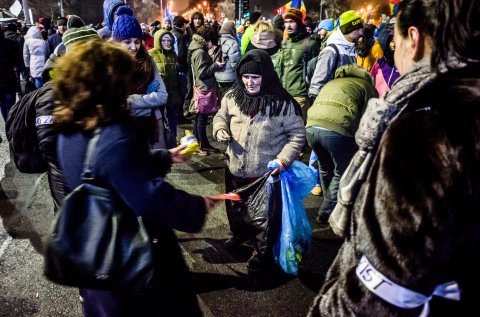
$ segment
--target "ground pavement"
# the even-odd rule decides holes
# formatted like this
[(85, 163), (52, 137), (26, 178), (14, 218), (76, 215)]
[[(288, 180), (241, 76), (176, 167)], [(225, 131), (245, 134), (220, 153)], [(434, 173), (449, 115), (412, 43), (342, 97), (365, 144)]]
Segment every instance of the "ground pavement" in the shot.
[[(315, 224), (313, 218), (322, 198), (309, 195), (303, 202), (314, 229), (314, 236), (310, 253), (305, 257), (298, 277), (290, 276), (276, 269), (252, 276), (247, 273), (246, 262), (252, 252), (247, 248), (232, 256), (222, 245), (229, 236), (228, 223), (223, 203), (210, 214), (202, 232), (194, 235), (179, 232), (178, 236), (186, 261), (192, 272), (192, 276), (198, 298), (205, 316), (305, 316), (341, 243), (328, 227)], [(82, 316), (76, 289), (52, 284), (42, 276), (42, 243), (49, 228), (53, 214), (53, 207), (45, 174), (23, 174), (18, 172), (10, 158), (2, 121), (0, 125), (0, 135), (4, 140), (0, 146), (0, 316)], [(223, 175), (223, 154), (219, 153), (204, 157), (194, 156), (189, 164), (174, 165), (167, 180), (177, 187), (201, 195), (215, 195), (224, 192)], [(191, 123), (179, 126), (180, 134), (185, 129), (191, 129)], [(221, 148), (221, 144), (212, 141), (213, 146)]]

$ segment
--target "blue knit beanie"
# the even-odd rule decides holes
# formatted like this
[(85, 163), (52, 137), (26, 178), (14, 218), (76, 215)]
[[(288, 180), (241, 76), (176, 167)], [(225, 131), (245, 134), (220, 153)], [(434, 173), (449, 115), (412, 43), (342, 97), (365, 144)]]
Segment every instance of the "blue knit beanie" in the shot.
[(121, 41), (130, 38), (135, 38), (142, 39), (142, 30), (140, 25), (134, 16), (131, 8), (127, 6), (121, 6), (116, 13), (117, 17), (116, 17), (112, 27), (112, 37), (114, 41)]
[(331, 31), (334, 29), (334, 23), (332, 19), (323, 19), (319, 24), (318, 29), (325, 29), (325, 30), (330, 32)]

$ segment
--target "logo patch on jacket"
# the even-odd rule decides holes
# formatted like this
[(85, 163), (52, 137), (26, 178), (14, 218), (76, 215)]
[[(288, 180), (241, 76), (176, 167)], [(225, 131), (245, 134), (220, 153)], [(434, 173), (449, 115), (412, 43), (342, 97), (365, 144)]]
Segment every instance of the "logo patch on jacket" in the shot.
[(45, 116), (41, 116), (37, 117), (35, 122), (35, 126), (45, 125), (49, 125), (53, 124), (53, 116), (49, 115)]

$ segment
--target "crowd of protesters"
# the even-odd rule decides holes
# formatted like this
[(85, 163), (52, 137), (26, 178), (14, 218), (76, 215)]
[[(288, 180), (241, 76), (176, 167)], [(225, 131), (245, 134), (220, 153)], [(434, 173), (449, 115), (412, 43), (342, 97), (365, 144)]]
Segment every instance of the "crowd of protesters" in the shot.
[[(30, 90), (39, 89), (37, 118), (50, 117), (54, 120), (37, 120), (38, 138), (49, 164), (49, 181), (56, 208), (77, 183), (88, 136), (96, 127), (104, 127), (103, 157), (113, 163), (99, 173), (137, 213), (165, 230), (175, 260), (169, 269), (186, 287), (169, 294), (160, 307), (153, 297), (168, 294), (167, 287), (147, 296), (81, 289), (85, 316), (97, 316), (104, 308), (112, 316), (137, 309), (172, 312), (182, 307), (188, 316), (200, 314), (170, 228), (198, 232), (208, 212), (218, 201), (178, 191), (162, 180), (172, 163), (184, 162), (179, 146), (178, 124), (190, 122), (201, 149), (195, 153), (200, 156), (220, 154), (220, 150), (212, 146), (207, 124), (213, 119), (213, 139), (225, 143), (225, 187), (228, 192), (255, 181), (266, 172), (269, 161), (277, 162), (273, 175), (282, 172), (311, 148), (319, 178), (311, 194), (324, 196), (314, 221), (329, 226), (345, 240), (309, 313), (313, 316), (426, 316), (430, 308), (430, 316), (442, 316), (442, 311), (458, 311), (460, 316), (474, 309), (479, 258), (480, 120), (479, 0), (403, 0), (394, 15), (383, 18), (381, 25), (368, 24), (352, 9), (336, 17), (315, 22), (298, 8), (291, 8), (271, 19), (252, 11), (246, 23), (208, 21), (200, 11), (193, 14), (190, 22), (180, 15), (147, 24), (137, 20), (132, 9), (120, 0), (105, 0), (103, 28), (88, 27), (79, 16), (60, 17), (55, 21), (56, 31), (40, 22), (28, 29), (12, 23), (0, 29), (0, 109), (5, 121), (12, 105)], [(249, 233), (239, 212), (245, 204), (226, 202), (227, 214), (232, 236), (224, 244), (228, 253), (247, 242), (256, 250), (247, 263), (249, 272), (258, 272), (274, 265), (270, 244)], [(156, 207), (164, 203), (163, 216), (151, 217)], [(172, 203), (184, 205), (183, 214), (168, 216), (179, 211)], [(114, 174), (123, 169), (130, 169), (128, 176)], [(104, 60), (91, 57), (97, 52)]]

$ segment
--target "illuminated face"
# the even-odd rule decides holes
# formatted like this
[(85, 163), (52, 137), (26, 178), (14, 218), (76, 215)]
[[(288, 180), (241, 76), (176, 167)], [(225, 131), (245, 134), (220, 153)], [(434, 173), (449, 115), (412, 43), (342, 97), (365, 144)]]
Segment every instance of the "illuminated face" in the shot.
[(292, 34), (296, 32), (298, 28), (298, 27), (297, 23), (294, 20), (287, 18), (284, 21), (285, 29), (286, 27), (288, 34)]
[(163, 28), (166, 30), (171, 30), (172, 28), (170, 21), (171, 20), (165, 19), (167, 20), (164, 20), (163, 24)]
[(247, 73), (242, 75), (242, 81), (248, 93), (252, 95), (255, 95), (259, 93), (261, 89), (262, 79), (262, 75), (252, 74)]
[(134, 56), (135, 56), (138, 51), (140, 48), (141, 43), (141, 39), (137, 38), (128, 38), (121, 41), (122, 45), (128, 50), (128, 52)]
[(318, 33), (321, 39), (325, 38), (328, 33), (328, 31), (324, 29), (320, 29), (320, 31)]
[(172, 40), (170, 36), (166, 35), (161, 38), (161, 45), (164, 50), (171, 50), (172, 46)]
[(60, 34), (64, 34), (65, 30), (66, 32), (67, 26), (65, 25), (60, 25), (58, 26), (57, 27), (58, 33)]
[(197, 15), (193, 20), (193, 23), (196, 28), (200, 27), (202, 23), (201, 17), (200, 19)]

